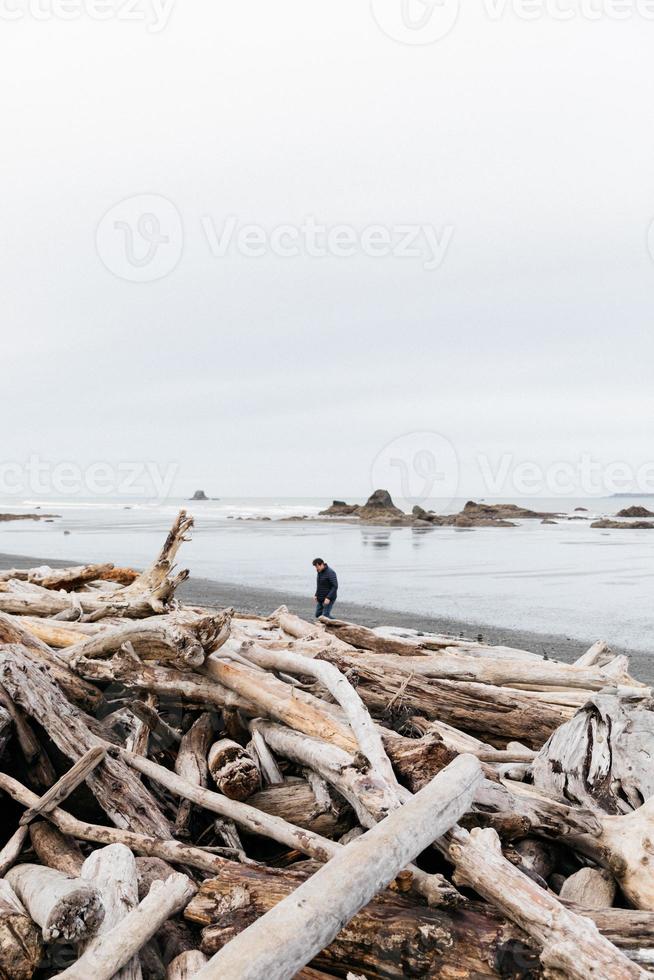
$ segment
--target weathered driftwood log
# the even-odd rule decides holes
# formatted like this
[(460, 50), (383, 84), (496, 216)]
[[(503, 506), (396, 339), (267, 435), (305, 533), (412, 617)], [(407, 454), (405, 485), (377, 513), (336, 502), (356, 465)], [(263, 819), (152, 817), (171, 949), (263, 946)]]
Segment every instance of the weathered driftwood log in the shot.
[(46, 643), (39, 639), (21, 623), (20, 619), (0, 613), (0, 644), (11, 643), (20, 643), (32, 658), (47, 664), (51, 670), (54, 677), (68, 698), (84, 710), (95, 710), (103, 699), (99, 690), (73, 672), (54, 652)]
[(445, 850), (455, 866), (455, 883), (471, 886), (527, 932), (542, 946), (541, 961), (549, 969), (561, 971), (564, 976), (585, 980), (590, 976), (603, 980), (645, 980), (647, 974), (603, 937), (592, 922), (566, 908), (557, 898), (533, 882), (505, 859), (496, 833), (492, 830), (474, 830), (470, 833), (456, 828), (446, 839)]
[[(26, 575), (25, 580), (45, 588), (57, 591), (73, 591), (92, 581), (101, 579), (115, 569), (112, 563), (104, 563), (53, 569), (46, 565), (28, 570)], [(12, 577), (22, 578), (20, 574)]]
[(130, 709), (135, 716), (147, 726), (151, 734), (155, 736), (160, 745), (167, 747), (173, 745), (178, 745), (181, 741), (181, 735), (179, 731), (168, 724), (159, 714), (157, 710), (153, 705), (137, 699), (130, 703)]
[(79, 878), (71, 878), (56, 870), (33, 864), (24, 864), (13, 868), (8, 872), (6, 879), (34, 921), (41, 927), (44, 940), (49, 943), (78, 942), (93, 934), (99, 926), (104, 916), (104, 909), (99, 891), (93, 885)]
[(57, 980), (111, 980), (119, 970), (131, 960), (167, 919), (185, 906), (196, 891), (195, 884), (184, 874), (176, 874), (164, 882), (155, 882), (146, 898), (107, 932), (92, 940), (76, 963), (58, 975)]
[(282, 783), (265, 788), (250, 798), (250, 805), (259, 810), (277, 816), (297, 826), (306, 828), (326, 837), (336, 837), (349, 829), (352, 820), (347, 818), (351, 813), (344, 803), (332, 798), (330, 808), (319, 806), (312, 788), (306, 780), (290, 777)]
[[(175, 762), (174, 768), (176, 773), (189, 782), (202, 786), (206, 786), (208, 781), (207, 753), (213, 736), (214, 728), (210, 712), (203, 712), (194, 722), (190, 729), (186, 732), (182, 738)], [(192, 805), (189, 800), (181, 800), (175, 822), (175, 834), (178, 836), (187, 834)]]
[(547, 793), (601, 812), (614, 814), (627, 813), (639, 807), (654, 794), (654, 768), (651, 763), (654, 752), (654, 700), (649, 698), (619, 697), (609, 694), (601, 694), (593, 697), (576, 715), (553, 734), (534, 760), (532, 771), (535, 786)]
[[(81, 712), (68, 702), (45, 668), (33, 664), (20, 646), (11, 645), (0, 649), (0, 680), (7, 691), (20, 707), (41, 724), (61, 751), (75, 762), (89, 749), (104, 744), (89, 729)], [(117, 759), (107, 757), (87, 778), (88, 784), (100, 804), (116, 826), (154, 834), (163, 838), (170, 837), (170, 827), (152, 795), (125, 765)]]
[(261, 777), (259, 769), (243, 747), (230, 739), (224, 738), (214, 743), (209, 750), (207, 762), (210, 773), (217, 786), (224, 795), (233, 800), (245, 800), (261, 789)]
[(291, 674), (312, 676), (329, 692), (340, 705), (357, 739), (359, 749), (368, 760), (372, 771), (380, 782), (387, 783), (389, 800), (397, 793), (397, 781), (380, 734), (358, 694), (341, 671), (331, 663), (283, 651), (272, 651), (252, 642), (241, 645), (240, 653), (259, 666), (271, 670), (282, 670)]
[[(471, 804), (476, 784), (481, 778), (479, 763), (472, 757), (463, 756), (454, 762), (419, 793), (367, 833), (350, 844), (287, 897), (219, 951), (198, 975), (198, 980), (208, 980), (213, 977), (246, 979), (265, 976), (273, 980), (284, 980), (308, 963), (333, 940), (343, 926), (380, 891), (420, 852), (455, 823)], [(270, 934), (275, 936), (274, 947), (270, 942)]]
[(87, 777), (99, 764), (104, 758), (106, 754), (106, 747), (99, 745), (91, 748), (51, 787), (43, 795), (37, 805), (27, 810), (20, 819), (20, 826), (28, 825), (37, 817), (48, 813), (66, 799)]
[(59, 871), (73, 878), (80, 876), (84, 861), (84, 857), (80, 848), (75, 839), (69, 835), (62, 834), (57, 828), (48, 822), (38, 821), (30, 825), (29, 830), (32, 846), (40, 862), (44, 865)]
[[(98, 937), (104, 935), (121, 922), (129, 912), (138, 905), (138, 885), (136, 865), (132, 852), (122, 844), (113, 844), (93, 852), (85, 861), (81, 874), (82, 878), (89, 881), (99, 890), (105, 911), (105, 916), (97, 932)], [(142, 976), (140, 960), (137, 952), (113, 976), (113, 980), (141, 980)]]
[(11, 716), (17, 741), (26, 763), (29, 777), (32, 786), (45, 790), (56, 782), (57, 775), (48, 756), (23, 713), (5, 690), (0, 685), (0, 703), (8, 712)]
[[(111, 827), (87, 823), (78, 819), (58, 807), (49, 814), (49, 819), (63, 834), (67, 834), (77, 839), (100, 844), (122, 843), (135, 853), (155, 857), (181, 865), (193, 867), (215, 874), (220, 873), (224, 865), (224, 859), (204, 849), (184, 844), (171, 839), (160, 839), (154, 836)], [(5, 774), (0, 772), (0, 788), (24, 806), (30, 806), (38, 801), (38, 797), (19, 782)], [(35, 828), (41, 824), (31, 826), (32, 834)]]
[(269, 785), (274, 785), (284, 783), (284, 778), (272, 753), (260, 733), (253, 732), (251, 741), (247, 747), (248, 752), (255, 758), (261, 771), (264, 784)]
[(39, 931), (6, 879), (0, 879), (0, 976), (9, 980), (30, 980), (41, 959), (42, 953), (42, 945)]
[(200, 970), (208, 961), (208, 957), (199, 950), (188, 950), (178, 955), (175, 959), (171, 961), (167, 968), (165, 980), (192, 980)]
[(559, 893), (559, 897), (577, 906), (589, 909), (603, 909), (612, 907), (616, 892), (616, 882), (612, 875), (604, 869), (582, 868), (566, 879)]
[(12, 735), (12, 728), (13, 724), (11, 716), (5, 708), (0, 706), (0, 758), (3, 756), (8, 743)]
[[(414, 905), (410, 898), (388, 890), (379, 894), (347, 923), (332, 942), (312, 962), (323, 969), (342, 971), (344, 967), (362, 972), (365, 976), (397, 979), (409, 976), (455, 977), (465, 980), (502, 975), (519, 976), (518, 968), (538, 974), (538, 948), (532, 948), (528, 937), (489, 908), (471, 904), (461, 909), (443, 911)], [(311, 862), (304, 862), (299, 866), (284, 870), (230, 865), (221, 876), (204, 881), (183, 914), (189, 920), (202, 926), (202, 950), (214, 954), (261, 916), (287, 897), (318, 868)]]
[(467, 681), (492, 685), (525, 688), (531, 691), (565, 689), (578, 689), (584, 692), (599, 691), (613, 683), (648, 690), (646, 686), (634, 680), (626, 671), (621, 676), (609, 675), (597, 668), (586, 668), (550, 661), (528, 661), (521, 659), (500, 658), (496, 660), (468, 656), (463, 653), (446, 650), (426, 656), (402, 656), (371, 653), (367, 651), (359, 651), (352, 654), (327, 650), (319, 656), (327, 660), (336, 659), (355, 668), (359, 664), (365, 663), (397, 673), (410, 674), (428, 678)]

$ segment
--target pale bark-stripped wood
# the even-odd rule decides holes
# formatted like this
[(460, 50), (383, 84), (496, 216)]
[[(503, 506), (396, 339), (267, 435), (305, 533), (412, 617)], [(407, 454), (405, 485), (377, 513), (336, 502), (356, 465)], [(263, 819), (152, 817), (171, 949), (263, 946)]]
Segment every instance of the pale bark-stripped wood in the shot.
[(240, 652), (259, 666), (274, 670), (280, 669), (293, 674), (313, 676), (328, 691), (341, 706), (356, 737), (360, 751), (368, 760), (372, 770), (380, 781), (388, 785), (389, 806), (392, 806), (397, 793), (398, 785), (391, 763), (386, 753), (382, 739), (361, 699), (341, 670), (328, 662), (282, 651), (271, 651), (253, 643), (241, 645)]
[(47, 664), (55, 678), (68, 698), (85, 710), (95, 710), (102, 700), (101, 692), (91, 684), (79, 677), (58, 656), (51, 648), (23, 624), (19, 618), (0, 613), (0, 644), (17, 643), (22, 645), (32, 658)]
[[(139, 898), (136, 863), (132, 852), (122, 844), (113, 844), (93, 852), (84, 863), (81, 874), (82, 878), (93, 883), (100, 893), (105, 911), (105, 916), (96, 934), (98, 937), (107, 933), (122, 921), (129, 912), (137, 906)], [(142, 972), (138, 952), (113, 975), (113, 980), (142, 980)], [(81, 950), (87, 947), (89, 943), (84, 943)]]
[[(448, 830), (470, 806), (481, 773), (478, 761), (472, 757), (461, 757), (442, 772), (423, 790), (367, 833), (344, 848), (338, 856), (321, 868), (306, 882), (218, 952), (197, 975), (197, 980), (247, 980), (265, 976), (271, 980), (286, 980), (331, 942), (343, 926), (380, 891), (422, 850)], [(274, 947), (270, 942), (270, 934), (275, 936)]]
[(185, 875), (177, 873), (165, 882), (154, 882), (147, 897), (107, 932), (94, 938), (74, 965), (56, 975), (58, 980), (111, 980), (115, 975), (143, 946), (157, 931), (166, 920), (185, 906), (196, 891), (195, 884)]
[(527, 692), (471, 682), (444, 680), (388, 671), (369, 662), (353, 665), (345, 661), (343, 656), (329, 653), (329, 659), (341, 664), (358, 678), (357, 691), (366, 705), (382, 715), (400, 707), (414, 712), (420, 711), (430, 718), (436, 718), (471, 732), (483, 731), (509, 739), (520, 739), (532, 748), (539, 748), (559, 725), (568, 720), (574, 714), (574, 707), (545, 702)]
[(612, 907), (616, 893), (616, 882), (612, 875), (604, 869), (597, 869), (587, 867), (579, 870), (565, 880), (559, 894), (560, 898), (581, 907), (589, 909), (603, 909)]
[(630, 812), (654, 795), (654, 770), (651, 763), (654, 752), (654, 701), (650, 698), (628, 698), (607, 694), (599, 694), (592, 697), (574, 717), (554, 732), (534, 761), (532, 769), (535, 786), (547, 793), (601, 812), (617, 814)]
[(135, 716), (141, 721), (145, 723), (149, 730), (157, 739), (161, 746), (178, 745), (181, 741), (181, 735), (179, 731), (168, 724), (159, 714), (155, 707), (138, 699), (130, 702), (130, 709)]
[(261, 789), (261, 776), (258, 767), (242, 746), (230, 739), (224, 738), (211, 745), (207, 759), (208, 768), (215, 783), (222, 793), (230, 799), (243, 801)]
[(6, 879), (0, 878), (0, 977), (10, 980), (30, 980), (41, 959), (42, 953), (41, 937), (38, 929)]
[(647, 974), (602, 936), (592, 922), (566, 908), (555, 896), (541, 888), (504, 858), (497, 833), (490, 829), (475, 829), (469, 834), (461, 829), (456, 829), (445, 839), (444, 850), (455, 866), (455, 883), (471, 886), (538, 941), (542, 946), (541, 960), (548, 968), (560, 971), (566, 976), (580, 980), (596, 977), (600, 980), (645, 980)]
[(29, 831), (28, 827), (19, 826), (2, 848), (0, 852), (0, 878), (4, 876), (9, 869), (15, 864), (21, 852)]
[(252, 746), (253, 750), (256, 754), (264, 780), (267, 785), (277, 785), (284, 783), (284, 778), (272, 753), (266, 743), (262, 735), (255, 730), (252, 734)]
[(42, 864), (64, 873), (70, 877), (79, 877), (85, 860), (84, 856), (75, 838), (63, 833), (50, 823), (45, 821), (40, 821), (30, 824), (29, 829), (31, 844), (39, 860)]
[(41, 745), (24, 714), (7, 692), (0, 685), (0, 703), (7, 711), (12, 719), (17, 741), (28, 768), (29, 775), (32, 785), (45, 790), (56, 782), (57, 776), (48, 755)]
[[(45, 588), (57, 591), (73, 591), (92, 581), (100, 579), (114, 569), (114, 565), (109, 563), (94, 564), (53, 569), (46, 565), (28, 570), (25, 580)], [(23, 578), (21, 574), (17, 576), (11, 576)]]
[(208, 957), (199, 950), (187, 950), (178, 955), (167, 967), (166, 976), (165, 980), (190, 980), (197, 975), (201, 968), (206, 965), (208, 961)]
[[(213, 734), (214, 728), (210, 712), (203, 712), (194, 722), (189, 731), (183, 735), (176, 757), (174, 767), (176, 773), (189, 782), (202, 786), (206, 786), (208, 781), (208, 772), (207, 755)], [(187, 834), (192, 805), (189, 800), (181, 800), (175, 822), (175, 832), (177, 836)]]
[(402, 656), (383, 654), (372, 654), (365, 651), (359, 651), (353, 654), (327, 651), (320, 657), (329, 660), (333, 657), (355, 669), (358, 664), (366, 663), (392, 671), (430, 678), (466, 681), (509, 687), (520, 685), (535, 692), (542, 687), (550, 689), (579, 689), (584, 692), (599, 691), (612, 682), (648, 691), (647, 686), (636, 681), (627, 673), (609, 676), (600, 669), (586, 668), (549, 661), (531, 661), (503, 658), (495, 660), (470, 657), (458, 652), (440, 651), (429, 656)]
[[(42, 724), (59, 749), (75, 762), (89, 749), (104, 744), (89, 729), (81, 712), (67, 701), (46, 669), (32, 663), (19, 646), (11, 645), (0, 649), (0, 680), (11, 696), (27, 713)], [(87, 778), (88, 785), (111, 820), (119, 827), (154, 833), (163, 838), (170, 837), (170, 827), (152, 795), (125, 765), (117, 759), (107, 757)]]
[[(211, 873), (219, 873), (224, 864), (224, 859), (206, 850), (169, 839), (161, 839), (154, 836), (117, 828), (88, 823), (78, 819), (58, 807), (47, 816), (63, 834), (68, 834), (77, 839), (100, 844), (123, 843), (135, 853), (159, 858), (182, 865), (187, 865)], [(24, 806), (30, 806), (38, 801), (39, 797), (16, 780), (4, 773), (0, 773), (0, 788)], [(31, 829), (32, 832), (41, 824), (34, 824)]]
[(102, 659), (107, 658), (120, 649), (125, 642), (131, 642), (139, 657), (145, 660), (156, 660), (169, 662), (179, 668), (186, 669), (201, 665), (205, 658), (205, 651), (198, 639), (190, 631), (165, 622), (152, 622), (146, 619), (128, 623), (84, 640), (73, 646), (67, 647), (63, 654), (73, 667), (80, 658), (93, 659)]
[(12, 726), (13, 724), (11, 715), (4, 707), (0, 706), (0, 759), (4, 754), (5, 750), (12, 735)]
[(11, 869), (7, 874), (6, 879), (32, 918), (41, 928), (46, 943), (78, 942), (91, 935), (97, 930), (104, 916), (104, 909), (99, 891), (93, 885), (79, 878), (71, 878), (61, 872), (35, 864), (22, 864)]
[(43, 795), (36, 806), (29, 809), (24, 813), (19, 822), (20, 826), (27, 825), (38, 816), (46, 814), (57, 806), (71, 794), (103, 760), (106, 754), (106, 746), (99, 745), (91, 748), (51, 787)]
[(352, 822), (348, 817), (349, 810), (343, 802), (339, 803), (332, 799), (331, 809), (318, 811), (313, 790), (306, 780), (290, 776), (286, 781), (265, 788), (250, 798), (250, 805), (261, 811), (277, 816), (288, 822), (307, 829), (326, 837), (334, 837), (345, 832)]

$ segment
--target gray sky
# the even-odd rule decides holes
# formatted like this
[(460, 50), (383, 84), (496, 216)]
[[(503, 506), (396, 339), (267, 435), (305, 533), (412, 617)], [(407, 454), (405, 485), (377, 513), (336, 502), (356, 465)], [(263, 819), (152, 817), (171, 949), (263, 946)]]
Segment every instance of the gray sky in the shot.
[[(194, 2), (186, 0), (164, 10), (138, 0), (131, 20), (125, 0), (115, 0), (110, 19), (99, 21), (86, 7), (69, 21), (47, 0), (1, 0), (0, 37), (4, 137), (0, 165), (3, 206), (3, 460), (21, 464), (31, 453), (53, 462), (144, 461), (177, 464), (176, 492), (202, 487), (217, 495), (363, 495), (375, 480), (374, 461), (387, 445), (415, 432), (436, 432), (453, 444), (461, 466), (460, 492), (484, 491), (477, 460), (576, 461), (584, 454), (638, 466), (652, 458), (654, 266), (647, 233), (654, 216), (653, 25), (635, 1), (627, 19), (617, 20), (608, 0), (597, 20), (588, 17), (590, 0), (545, 0), (540, 20), (525, 20), (516, 5), (470, 0), (447, 36), (426, 44), (437, 18), (453, 14), (453, 0), (431, 10), (417, 0), (407, 15), (426, 18), (427, 28), (401, 26), (401, 0)], [(341, 230), (349, 255), (308, 236), (306, 221)], [(253, 245), (239, 245), (239, 228), (255, 226)], [(282, 255), (268, 237), (277, 229), (290, 255)], [(393, 254), (409, 235), (414, 256)], [(159, 238), (158, 257), (149, 263), (150, 240)], [(227, 246), (224, 231), (230, 215), (235, 231)]]

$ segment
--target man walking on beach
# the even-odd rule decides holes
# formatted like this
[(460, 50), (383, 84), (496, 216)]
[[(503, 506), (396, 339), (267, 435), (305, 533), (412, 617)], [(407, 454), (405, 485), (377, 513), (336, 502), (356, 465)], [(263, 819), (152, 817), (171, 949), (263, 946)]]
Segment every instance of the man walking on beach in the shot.
[(322, 558), (315, 558), (312, 564), (316, 568), (317, 576), (316, 593), (314, 597), (317, 604), (316, 608), (315, 617), (318, 618), (324, 616), (331, 618), (333, 607), (337, 597), (338, 583), (336, 573), (326, 563)]

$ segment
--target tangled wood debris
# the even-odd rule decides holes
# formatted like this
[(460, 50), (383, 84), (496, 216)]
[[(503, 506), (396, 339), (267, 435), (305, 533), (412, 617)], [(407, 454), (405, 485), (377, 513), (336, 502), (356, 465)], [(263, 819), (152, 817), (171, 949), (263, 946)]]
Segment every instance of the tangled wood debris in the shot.
[(630, 676), (625, 657), (613, 657), (605, 643), (597, 643), (574, 665), (558, 663), (532, 653), (458, 638), (327, 620), (309, 624), (282, 607), (267, 618), (183, 605), (174, 594), (189, 572), (175, 570), (174, 561), (194, 522), (181, 511), (152, 567), (141, 573), (102, 564), (63, 569), (14, 569), (0, 576), (0, 789), (4, 814), (0, 870), (0, 978), (78, 980), (281, 980), (337, 977), (398, 978), (566, 977), (629, 980), (654, 973), (654, 704), (650, 689)]

